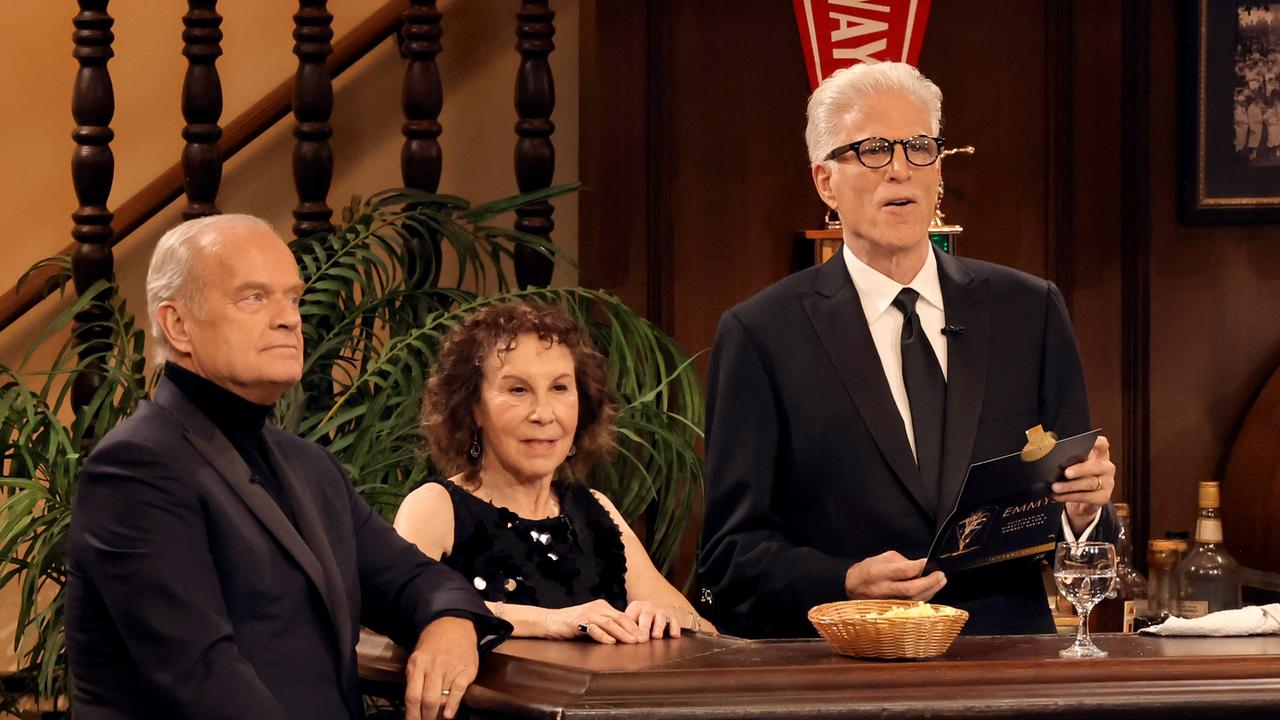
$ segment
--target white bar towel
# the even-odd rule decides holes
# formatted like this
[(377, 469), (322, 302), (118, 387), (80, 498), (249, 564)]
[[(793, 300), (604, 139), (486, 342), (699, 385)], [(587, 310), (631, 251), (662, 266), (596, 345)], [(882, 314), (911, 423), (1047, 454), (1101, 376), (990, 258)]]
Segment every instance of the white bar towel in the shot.
[(1174, 616), (1169, 618), (1162, 624), (1141, 629), (1140, 633), (1154, 634), (1164, 636), (1238, 636), (1280, 634), (1280, 603), (1274, 603), (1262, 606), (1250, 606), (1238, 609), (1218, 611), (1198, 618), (1187, 619)]

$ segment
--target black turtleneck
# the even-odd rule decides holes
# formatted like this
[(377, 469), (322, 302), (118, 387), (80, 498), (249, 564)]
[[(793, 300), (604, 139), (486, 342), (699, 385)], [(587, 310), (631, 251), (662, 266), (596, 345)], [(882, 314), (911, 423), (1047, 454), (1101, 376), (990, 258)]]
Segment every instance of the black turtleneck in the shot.
[(251, 470), (251, 481), (262, 486), (274, 500), (289, 521), (296, 526), (296, 520), (291, 502), (274, 467), (269, 460), (263, 430), (267, 419), (273, 411), (273, 406), (254, 403), (223, 387), (175, 363), (167, 362), (164, 368), (164, 377), (174, 384), (217, 428), (228, 440)]

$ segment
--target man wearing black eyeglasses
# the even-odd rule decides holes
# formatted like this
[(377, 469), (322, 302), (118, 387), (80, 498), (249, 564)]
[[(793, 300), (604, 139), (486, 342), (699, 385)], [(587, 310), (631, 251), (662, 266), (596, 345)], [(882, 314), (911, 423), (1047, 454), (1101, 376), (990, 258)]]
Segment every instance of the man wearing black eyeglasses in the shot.
[[(1091, 429), (1083, 373), (1064, 299), (1053, 284), (1011, 269), (948, 255), (933, 248), (927, 236), (941, 184), (941, 91), (906, 63), (882, 63), (839, 70), (821, 84), (809, 101), (806, 135), (815, 188), (840, 219), (845, 247), (826, 264), (790, 276), (724, 314), (718, 327), (708, 378), (706, 506), (700, 569), (704, 597), (719, 626), (728, 633), (767, 637), (812, 635), (805, 612), (816, 604), (850, 598), (932, 599), (969, 610), (968, 634), (1054, 632), (1037, 560), (1013, 561), (945, 578), (940, 571), (922, 576), (926, 555), (938, 527), (953, 507), (969, 464), (1020, 450), (1026, 429), (1040, 424), (1064, 437)], [(1115, 535), (1108, 505), (1115, 474), (1106, 439), (1100, 437), (1088, 459), (1067, 469), (1053, 498), (1064, 503), (1062, 534), (1065, 539), (1109, 539)]]

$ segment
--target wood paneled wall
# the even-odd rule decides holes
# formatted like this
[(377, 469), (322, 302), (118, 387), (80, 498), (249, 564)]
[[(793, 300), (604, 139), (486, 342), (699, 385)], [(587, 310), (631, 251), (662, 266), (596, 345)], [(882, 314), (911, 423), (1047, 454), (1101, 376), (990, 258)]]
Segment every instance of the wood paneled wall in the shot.
[(709, 348), (720, 313), (788, 272), (792, 231), (821, 223), (822, 206), (810, 182), (803, 141), (804, 106), (809, 90), (789, 3), (761, 3), (750, 12), (725, 12), (715, 4), (660, 0), (643, 3), (617, 3), (584, 1), (582, 65), (594, 74), (582, 82), (582, 111), (583, 237), (590, 235), (593, 243), (580, 245), (583, 282), (613, 289), (674, 335), (690, 353)]
[[(960, 254), (1012, 266), (1057, 281), (1069, 302), (1086, 368), (1095, 423), (1110, 437), (1119, 472), (1118, 498), (1134, 503), (1151, 534), (1192, 527), (1196, 481), (1213, 477), (1240, 417), (1280, 356), (1280, 235), (1274, 227), (1184, 227), (1176, 216), (1179, 97), (1177, 12), (1148, 0), (977, 0), (934, 3), (919, 66), (944, 89), (944, 134), (951, 145), (974, 144), (978, 154), (946, 161), (946, 217), (966, 227)], [(761, 4), (750, 12), (725, 13), (714, 4), (658, 0), (635, 4), (586, 0), (583, 5), (582, 165), (581, 246), (582, 281), (615, 291), (669, 331), (692, 353), (710, 347), (720, 313), (786, 274), (793, 231), (820, 227), (823, 209), (810, 184), (802, 137), (808, 85), (789, 3)]]
[[(1280, 229), (1274, 225), (1236, 226), (1190, 226), (1179, 223), (1177, 209), (1178, 120), (1190, 102), (1181, 98), (1177, 76), (1180, 14), (1167, 12), (1163, 3), (1153, 2), (1150, 14), (1151, 113), (1147, 140), (1150, 152), (1150, 276), (1151, 504), (1153, 529), (1190, 527), (1194, 519), (1197, 481), (1215, 479), (1223, 469), (1221, 464), (1246, 410), (1280, 359)], [(1227, 546), (1251, 540), (1235, 536), (1229, 523), (1223, 528)], [(1274, 566), (1264, 569), (1280, 572), (1280, 559), (1273, 558)], [(1275, 518), (1263, 531), (1275, 533)]]

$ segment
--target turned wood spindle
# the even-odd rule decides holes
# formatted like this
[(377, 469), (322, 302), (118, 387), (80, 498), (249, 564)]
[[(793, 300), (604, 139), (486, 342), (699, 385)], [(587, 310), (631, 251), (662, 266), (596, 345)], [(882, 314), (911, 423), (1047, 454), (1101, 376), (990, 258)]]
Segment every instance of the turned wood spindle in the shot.
[(438, 139), (443, 129), (438, 121), (443, 103), (442, 83), (435, 57), (442, 51), (441, 13), (436, 8), (436, 0), (412, 0), (411, 5), (403, 14), (403, 55), (408, 58), (403, 85), (402, 103), (405, 120), (402, 131), (405, 138), (401, 156), (402, 179), (406, 187), (432, 192), (437, 191), (442, 169), (442, 152)]
[[(554, 49), (554, 14), (546, 0), (524, 0), (517, 15), (517, 47), (521, 60), (516, 80), (515, 107), (519, 118), (515, 126), (518, 139), (515, 149), (515, 168), (518, 187), (522, 193), (549, 187), (554, 173), (555, 153), (551, 138), (554, 128), (550, 116), (554, 107), (554, 86), (548, 56)], [(548, 286), (554, 269), (553, 261), (536, 250), (520, 245), (515, 251), (514, 264), (519, 287)], [(516, 209), (515, 228), (520, 231), (541, 236), (549, 240), (555, 225), (552, 216), (554, 209), (550, 202), (542, 201)]]
[[(114, 159), (110, 146), (114, 134), (110, 127), (114, 112), (114, 92), (107, 64), (113, 56), (113, 19), (107, 12), (108, 0), (78, 0), (79, 12), (73, 20), (74, 57), (79, 64), (72, 95), (72, 112), (76, 127), (71, 135), (76, 144), (71, 161), (72, 178), (78, 206), (72, 215), (74, 226), (71, 233), (77, 244), (72, 256), (72, 277), (77, 294), (84, 294), (96, 281), (113, 279), (113, 258), (110, 243), (112, 214), (106, 207), (114, 177)], [(100, 359), (87, 360), (107, 348), (110, 332), (104, 323), (111, 315), (106, 307), (91, 305), (76, 314), (73, 333), (80, 346), (78, 355), (91, 371), (78, 374), (73, 382), (72, 399), (77, 414), (87, 406), (103, 383)], [(113, 291), (110, 287), (100, 295), (100, 299), (109, 299)]]
[(293, 112), (296, 123), (293, 134), (296, 140), (292, 162), (294, 181), (300, 204), (293, 211), (294, 218), (293, 233), (297, 238), (334, 230), (330, 221), (332, 211), (326, 202), (333, 174), (333, 156), (329, 140), (333, 131), (329, 123), (333, 105), (332, 79), (324, 61), (332, 52), (332, 15), (326, 9), (326, 0), (299, 0), (299, 10), (294, 16), (294, 53), (299, 59), (293, 98)]
[[(411, 0), (411, 6), (403, 12), (402, 53), (407, 60), (402, 93), (402, 104), (405, 121), (402, 131), (405, 138), (401, 155), (402, 181), (406, 187), (434, 193), (438, 190), (442, 169), (442, 151), (438, 139), (443, 129), (438, 121), (443, 103), (443, 89), (436, 57), (442, 50), (442, 15), (438, 10), (436, 0)], [(442, 256), (440, 239), (434, 236), (420, 237), (415, 233), (405, 237), (406, 260), (411, 285), (419, 288), (434, 285), (439, 277)]]
[(216, 200), (222, 174), (222, 156), (218, 144), (223, 132), (218, 124), (222, 111), (222, 89), (215, 62), (222, 53), (220, 42), (224, 33), (219, 29), (223, 19), (216, 10), (217, 0), (188, 0), (188, 11), (183, 18), (184, 29), (182, 36), (184, 43), (183, 55), (189, 60), (182, 90), (182, 114), (187, 124), (181, 133), (186, 142), (182, 159), (187, 206), (182, 214), (185, 220), (219, 213)]

